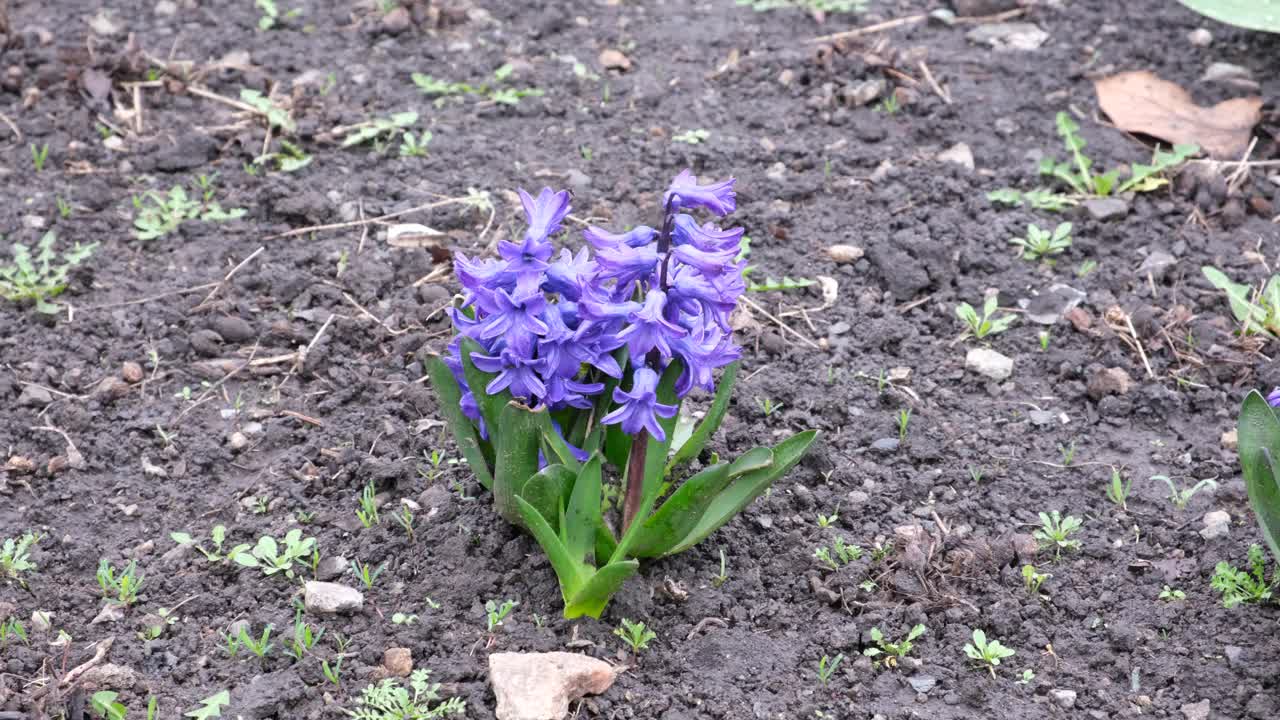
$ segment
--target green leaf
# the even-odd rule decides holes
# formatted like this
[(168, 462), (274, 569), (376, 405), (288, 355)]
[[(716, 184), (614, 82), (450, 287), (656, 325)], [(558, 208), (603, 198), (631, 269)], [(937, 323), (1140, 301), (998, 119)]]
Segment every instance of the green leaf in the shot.
[(713, 401), (704, 418), (687, 441), (679, 448), (666, 466), (664, 474), (669, 474), (677, 466), (698, 456), (710, 438), (719, 427), (727, 410), (740, 366), (740, 362), (735, 362), (726, 367), (720, 378)]
[(775, 480), (790, 470), (819, 435), (818, 430), (808, 430), (792, 436), (772, 448), (773, 461), (766, 467), (751, 471), (742, 475), (716, 497), (695, 528), (667, 554), (671, 555), (685, 550), (702, 541), (753, 501)]
[(464, 415), (461, 408), (461, 390), (451, 372), (440, 357), (431, 357), (426, 364), (429, 377), (438, 397), (441, 410), (454, 436), (455, 441), (473, 472), (486, 489), (491, 489), (493, 484), (492, 473), (482, 451), (476, 429), (471, 420)]
[(200, 708), (186, 712), (183, 716), (204, 720), (221, 717), (221, 707), (230, 704), (230, 694), (228, 690), (224, 690), (200, 701)]
[(1001, 204), (1020, 208), (1023, 204), (1023, 197), (1021, 192), (1011, 188), (1002, 188), (997, 190), (986, 192), (986, 198), (994, 204)]
[[(645, 462), (644, 491), (647, 502), (644, 507), (651, 507), (651, 501), (656, 500), (658, 489), (662, 482), (679, 412), (669, 418), (656, 418), (664, 432), (665, 440), (659, 441), (653, 437), (649, 438), (646, 449)], [(675, 385), (684, 368), (684, 363), (678, 359), (673, 359), (664, 372), (656, 389), (657, 403), (674, 405), (679, 409), (681, 402), (675, 391)]]
[(628, 578), (637, 572), (639, 565), (637, 561), (629, 560), (611, 563), (599, 569), (589, 578), (571, 600), (567, 600), (564, 615), (566, 619), (586, 616), (598, 619), (610, 599)]
[(565, 491), (571, 488), (574, 482), (575, 474), (562, 464), (552, 464), (543, 468), (526, 482), (520, 496), (539, 511), (553, 529), (557, 528)]
[(1238, 451), (1251, 505), (1273, 556), (1280, 560), (1280, 481), (1275, 463), (1280, 457), (1280, 423), (1273, 409), (1259, 392), (1255, 390), (1246, 395), (1238, 420)]
[(515, 500), (516, 507), (524, 524), (542, 548), (557, 575), (564, 600), (567, 604), (585, 582), (587, 567), (579, 560), (572, 557), (558, 535), (546, 521), (539, 510), (518, 496)]
[(1211, 266), (1202, 266), (1202, 272), (1213, 286), (1227, 293), (1231, 309), (1237, 321), (1243, 323), (1250, 323), (1254, 321), (1261, 323), (1266, 320), (1266, 313), (1264, 309), (1252, 303), (1250, 296), (1252, 288), (1248, 285), (1233, 282), (1222, 272)]
[(493, 429), (499, 428), (499, 417), (503, 409), (512, 398), (509, 392), (505, 390), (496, 394), (490, 394), (486, 389), (496, 376), (482, 372), (476, 367), (471, 359), (472, 354), (483, 354), (483, 349), (474, 339), (463, 337), (460, 344), (460, 351), (465, 379), (475, 398), (486, 427), (490, 429), (490, 437), (494, 436)]
[(626, 550), (628, 557), (653, 558), (662, 556), (683, 539), (693, 530), (713, 500), (732, 480), (727, 463), (719, 463), (700, 472), (687, 480), (665, 500), (658, 510), (644, 520), (641, 527)]
[(548, 461), (552, 461), (552, 454), (566, 467), (576, 474), (581, 468), (581, 464), (570, 449), (565, 439), (556, 430), (548, 413), (544, 412), (539, 414), (542, 438), (551, 451), (547, 456)]
[(537, 414), (546, 410), (532, 410), (512, 400), (502, 409), (495, 432), (495, 468), (493, 488), (495, 510), (511, 523), (520, 524), (520, 514), (516, 509), (515, 498), (522, 493), (525, 483), (538, 471), (538, 443), (540, 435), (540, 421)]
[(1276, 33), (1280, 33), (1280, 13), (1273, 1), (1255, 0), (1178, 0), (1185, 6), (1200, 14), (1221, 22), (1253, 30)]
[(602, 525), (601, 509), (602, 457), (599, 453), (594, 453), (582, 467), (573, 486), (573, 491), (565, 512), (565, 523), (561, 530), (561, 537), (570, 556), (580, 563), (589, 551), (594, 552), (596, 528)]
[(731, 463), (728, 474), (732, 478), (736, 478), (746, 473), (767, 468), (774, 462), (774, 451), (767, 447), (755, 447), (740, 456)]

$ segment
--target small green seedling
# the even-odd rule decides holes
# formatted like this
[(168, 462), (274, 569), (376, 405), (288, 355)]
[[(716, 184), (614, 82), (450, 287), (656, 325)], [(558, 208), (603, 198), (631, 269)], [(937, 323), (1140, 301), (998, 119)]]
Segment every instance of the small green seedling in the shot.
[(972, 635), (972, 643), (964, 645), (964, 652), (969, 658), (986, 667), (994, 679), (996, 667), (1000, 665), (1002, 660), (1014, 655), (1015, 651), (1002, 645), (997, 639), (988, 640), (983, 629), (974, 629)]
[(357, 559), (352, 562), (352, 570), (365, 586), (370, 591), (377, 579), (386, 567), (386, 563), (383, 563), (371, 570), (370, 565), (366, 563), (362, 563)]
[(1039, 170), (1042, 175), (1062, 181), (1077, 195), (1102, 197), (1129, 192), (1149, 192), (1169, 183), (1160, 174), (1180, 165), (1200, 151), (1198, 146), (1180, 144), (1174, 145), (1171, 152), (1156, 150), (1150, 165), (1136, 163), (1132, 165), (1130, 177), (1122, 183), (1119, 179), (1122, 171), (1118, 168), (1099, 174), (1093, 172), (1091, 159), (1084, 154), (1085, 140), (1078, 134), (1079, 126), (1067, 112), (1059, 112), (1056, 117), (1057, 130), (1071, 156), (1068, 161), (1059, 162), (1050, 157), (1043, 158)]
[(65, 219), (70, 218), (73, 212), (73, 206), (62, 197), (55, 197), (55, 202), (60, 218)]
[(1078, 518), (1069, 515), (1064, 518), (1056, 509), (1050, 513), (1040, 512), (1038, 515), (1042, 526), (1033, 532), (1033, 538), (1038, 541), (1041, 549), (1053, 549), (1055, 553), (1055, 559), (1060, 559), (1062, 550), (1073, 551), (1078, 551), (1082, 545), (1081, 541), (1070, 537), (1082, 527), (1082, 521)]
[(1242, 324), (1242, 334), (1265, 332), (1280, 338), (1280, 274), (1275, 274), (1256, 288), (1248, 284), (1236, 283), (1221, 271), (1211, 266), (1202, 266), (1202, 272), (1213, 286), (1227, 294), (1231, 310), (1237, 322)]
[(1058, 449), (1060, 453), (1061, 463), (1062, 467), (1071, 467), (1074, 463), (1077, 447), (1074, 440), (1067, 445), (1058, 444)]
[(873, 110), (889, 115), (894, 115), (898, 113), (901, 108), (901, 102), (896, 92), (892, 92), (882, 100)]
[(1027, 564), (1022, 567), (1022, 574), (1024, 581), (1024, 586), (1027, 592), (1034, 596), (1038, 595), (1041, 587), (1046, 580), (1052, 577), (1052, 574), (1038, 572), (1034, 565)]
[(1186, 599), (1186, 594), (1184, 591), (1177, 589), (1173, 589), (1168, 585), (1164, 585), (1162, 590), (1159, 594), (1157, 599), (1171, 602), (1178, 601), (1182, 601)]
[(297, 128), (289, 110), (270, 97), (256, 90), (244, 88), (240, 92), (240, 100), (262, 114), (271, 129), (284, 133), (291, 134), (295, 132)]
[(258, 28), (263, 31), (267, 31), (275, 28), (282, 19), (291, 19), (300, 15), (303, 11), (299, 8), (289, 10), (282, 15), (275, 0), (255, 0), (255, 5), (262, 11), (262, 15), (259, 19), (258, 24)]
[(693, 145), (701, 144), (710, 138), (710, 132), (704, 129), (699, 128), (686, 131), (673, 135), (672, 141)]
[(267, 624), (264, 628), (260, 636), (255, 639), (249, 632), (247, 625), (240, 627), (237, 642), (238, 647), (242, 647), (247, 648), (253, 655), (263, 660), (273, 646), (269, 641), (270, 636), (274, 628), (272, 624)]
[(347, 134), (340, 145), (345, 148), (369, 143), (377, 154), (382, 154), (389, 147), (390, 143), (418, 121), (418, 114), (415, 110), (390, 114), (387, 118), (377, 118), (344, 128)]
[(905, 442), (908, 432), (909, 425), (912, 412), (910, 408), (899, 409), (897, 417), (899, 442)]
[(776, 411), (782, 408), (785, 404), (781, 403), (775, 403), (771, 398), (767, 397), (762, 398), (757, 396), (754, 399), (758, 407), (766, 418), (770, 416)]
[(712, 577), (712, 585), (716, 588), (720, 588), (728, 581), (729, 577), (727, 570), (727, 560), (724, 550), (720, 549), (719, 553), (720, 559), (720, 567), (719, 574)]
[(416, 86), (425, 94), (436, 98), (435, 103), (436, 107), (441, 107), (450, 96), (459, 96), (468, 95), (486, 98), (490, 102), (505, 105), (517, 105), (524, 97), (537, 97), (545, 94), (543, 90), (536, 88), (520, 88), (502, 87), (501, 85), (513, 75), (515, 67), (509, 63), (501, 66), (493, 72), (493, 84), (485, 83), (478, 86), (462, 83), (443, 81), (432, 76), (414, 72), (411, 77)]
[(248, 544), (237, 545), (224, 553), (223, 546), (226, 536), (226, 528), (222, 525), (216, 525), (211, 530), (210, 541), (213, 547), (212, 551), (206, 548), (195, 539), (191, 534), (184, 532), (170, 532), (170, 538), (179, 545), (192, 547), (202, 554), (209, 563), (227, 562), (240, 553), (250, 551), (252, 546)]
[(295, 563), (306, 563), (306, 559), (315, 549), (315, 538), (309, 537), (304, 539), (300, 529), (289, 530), (280, 542), (270, 536), (262, 536), (252, 550), (238, 552), (233, 555), (233, 561), (245, 567), (260, 568), (264, 575), (271, 576), (280, 573), (291, 580), (294, 576), (293, 567)]
[(813, 554), (815, 558), (834, 571), (838, 571), (841, 567), (861, 558), (863, 551), (860, 546), (847, 544), (844, 538), (837, 536), (834, 540), (831, 548), (823, 547), (816, 548)]
[(207, 720), (221, 717), (221, 708), (231, 703), (230, 694), (228, 690), (223, 690), (200, 701), (199, 703), (200, 707), (186, 712), (183, 716), (194, 718), (197, 720)]
[(1271, 599), (1273, 590), (1280, 582), (1275, 573), (1267, 580), (1265, 574), (1265, 559), (1262, 548), (1255, 543), (1248, 550), (1249, 571), (1240, 570), (1224, 560), (1218, 563), (1211, 578), (1211, 587), (1221, 593), (1224, 607), (1231, 608), (1243, 603), (1260, 603)]
[(10, 617), (0, 623), (0, 649), (6, 648), (10, 641), (10, 637), (16, 638), (25, 644), (30, 645), (24, 624), (16, 618)]
[(49, 147), (47, 143), (39, 147), (34, 144), (29, 145), (32, 158), (34, 170), (38, 173), (43, 170), (48, 157)]
[(375, 489), (373, 483), (369, 482), (363, 489), (359, 501), (359, 506), (355, 513), (357, 517), (366, 529), (370, 528), (375, 525), (379, 524), (380, 520), (377, 506)]
[(834, 658), (830, 658), (824, 654), (821, 658), (818, 665), (817, 674), (819, 680), (822, 686), (826, 687), (839, 666), (844, 661), (844, 654), (839, 654)]
[(298, 610), (295, 615), (295, 620), (293, 636), (285, 650), (286, 654), (292, 657), (297, 661), (301, 660), (324, 635), (324, 629), (317, 630), (302, 619), (302, 611)]
[(868, 657), (877, 658), (884, 655), (883, 660), (877, 659), (873, 661), (874, 665), (882, 665), (891, 669), (897, 667), (901, 660), (907, 656), (914, 647), (913, 642), (924, 634), (928, 629), (922, 624), (915, 624), (904, 639), (895, 643), (886, 641), (882, 632), (878, 627), (872, 627), (870, 631), (870, 637), (877, 647), (864, 649), (863, 654)]
[(1179, 488), (1173, 479), (1164, 475), (1154, 475), (1150, 479), (1164, 482), (1169, 488), (1169, 499), (1179, 511), (1184, 510), (1195, 495), (1202, 490), (1207, 489), (1213, 490), (1217, 488), (1216, 478), (1208, 478), (1198, 481), (1194, 486)]
[[(816, 281), (808, 278), (794, 279), (788, 276), (778, 279), (767, 275), (763, 284), (748, 280), (746, 288), (748, 292), (765, 292), (797, 290), (815, 285)], [(748, 274), (744, 271), (744, 277)]]
[(1018, 680), (1015, 681), (1015, 684), (1022, 685), (1028, 685), (1035, 679), (1036, 675), (1030, 668), (1026, 668), (1022, 672)]
[(994, 293), (986, 297), (983, 304), (983, 310), (981, 318), (969, 303), (960, 303), (955, 310), (956, 316), (966, 324), (968, 333), (979, 339), (1006, 331), (1015, 321), (1017, 316), (1011, 313), (1004, 313), (1001, 317), (996, 317), (998, 298)]
[(993, 203), (1015, 207), (1021, 207), (1025, 204), (1033, 209), (1056, 212), (1078, 204), (1077, 200), (1068, 195), (1056, 193), (1047, 188), (1040, 187), (1029, 191), (1020, 191), (1009, 188), (1005, 188), (988, 192), (985, 197)]
[(97, 580), (104, 597), (108, 602), (125, 607), (133, 605), (137, 600), (140, 592), (145, 584), (145, 575), (139, 569), (135, 560), (131, 560), (123, 570), (118, 570), (104, 558), (100, 560), (96, 576)]
[(1127, 511), (1127, 500), (1130, 494), (1132, 479), (1123, 479), (1118, 469), (1113, 468), (1111, 474), (1110, 482), (1106, 489), (1106, 497), (1123, 511)]
[(117, 702), (118, 693), (113, 691), (103, 691), (94, 692), (90, 697), (90, 707), (96, 716), (105, 720), (125, 720), (127, 709), (122, 703)]
[(256, 174), (258, 166), (271, 162), (276, 163), (276, 170), (288, 173), (296, 172), (310, 165), (314, 158), (299, 146), (282, 138), (279, 142), (280, 151), (265, 154), (255, 158), (252, 165), (247, 165), (245, 169), (251, 175)]
[(167, 627), (174, 625), (178, 620), (175, 610), (161, 607), (157, 609), (154, 620), (145, 625), (142, 630), (137, 633), (138, 637), (145, 642), (151, 641), (159, 638)]
[(510, 613), (520, 603), (512, 600), (506, 600), (499, 606), (495, 600), (488, 600), (484, 607), (486, 612), (487, 630), (491, 635), (497, 627), (501, 626)]
[(835, 510), (831, 515), (825, 515), (820, 512), (817, 516), (817, 522), (819, 527), (825, 529), (830, 527), (839, 520), (839, 506), (838, 504)]
[(1044, 352), (1048, 349), (1051, 337), (1049, 330), (1043, 330), (1036, 333), (1041, 351)]
[(393, 624), (400, 625), (411, 626), (415, 624), (419, 621), (419, 616), (415, 614), (408, 614), (397, 612), (392, 615), (392, 620)]
[(149, 240), (162, 237), (178, 229), (182, 223), (191, 220), (218, 222), (235, 219), (244, 216), (246, 211), (240, 207), (228, 211), (212, 200), (214, 192), (211, 179), (202, 177), (197, 181), (202, 190), (203, 200), (192, 199), (183, 186), (174, 186), (165, 194), (149, 191), (131, 199), (135, 209), (134, 222), (134, 235), (140, 240)]
[(402, 505), (400, 514), (395, 516), (397, 523), (404, 529), (406, 534), (411, 542), (414, 540), (414, 515), (407, 505)]
[(37, 568), (30, 555), (31, 548), (42, 539), (42, 535), (28, 531), (18, 538), (6, 538), (0, 548), (0, 576), (9, 580), (16, 580), (23, 587), (27, 587), (22, 577), (23, 573), (34, 572)]
[(1096, 260), (1090, 259), (1082, 261), (1075, 271), (1076, 277), (1083, 279), (1096, 270), (1099, 264)]
[(1052, 232), (1042, 229), (1033, 223), (1028, 225), (1027, 233), (1025, 237), (1012, 238), (1009, 242), (1020, 247), (1022, 258), (1029, 260), (1042, 260), (1054, 255), (1059, 255), (1069, 249), (1072, 243), (1071, 239), (1072, 223), (1068, 222), (1062, 222)]
[(37, 312), (48, 314), (58, 313), (59, 307), (50, 300), (67, 289), (71, 269), (79, 265), (92, 255), (97, 246), (97, 242), (86, 245), (77, 242), (71, 250), (64, 250), (60, 255), (53, 249), (57, 238), (55, 231), (45, 232), (37, 244), (37, 252), (33, 257), (30, 248), (22, 243), (13, 244), (13, 263), (0, 266), (0, 297), (13, 302), (32, 302)]
[(623, 617), (620, 627), (614, 630), (613, 634), (621, 638), (631, 649), (632, 655), (638, 657), (640, 652), (647, 649), (651, 641), (657, 638), (657, 634), (649, 628), (642, 622), (633, 622)]
[(405, 131), (401, 137), (401, 144), (399, 148), (399, 153), (400, 157), (424, 157), (428, 154), (427, 147), (434, 135), (429, 131), (425, 131), (419, 135), (415, 136), (412, 132)]
[(358, 697), (356, 710), (346, 711), (355, 720), (430, 720), (451, 715), (462, 715), (465, 711), (465, 701), (456, 697), (439, 704), (441, 684), (429, 684), (430, 673), (427, 669), (414, 670), (409, 679), (409, 689), (404, 688), (396, 679), (386, 678), (365, 688)]

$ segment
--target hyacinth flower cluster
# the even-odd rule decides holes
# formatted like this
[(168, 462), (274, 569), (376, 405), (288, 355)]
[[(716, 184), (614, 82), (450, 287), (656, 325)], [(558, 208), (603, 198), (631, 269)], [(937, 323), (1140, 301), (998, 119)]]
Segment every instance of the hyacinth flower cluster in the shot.
[[(741, 255), (742, 228), (723, 229), (697, 215), (727, 216), (737, 208), (733, 179), (703, 185), (687, 170), (677, 175), (663, 195), (661, 223), (614, 232), (591, 225), (582, 232), (583, 245), (556, 249), (553, 239), (570, 213), (570, 194), (545, 188), (535, 197), (519, 191), (528, 225), (519, 239), (499, 242), (497, 258), (455, 257), (455, 268), (464, 299), (451, 313), (456, 333), (443, 356), (429, 362), (431, 381), (463, 455), (503, 517), (526, 528), (542, 546), (558, 576), (569, 617), (600, 614), (612, 593), (638, 568), (637, 560), (682, 551), (708, 537), (792, 467), (816, 437), (816, 431), (804, 431), (773, 447), (754, 448), (733, 462), (713, 462), (684, 481), (673, 481), (677, 469), (698, 458), (728, 410), (741, 352), (734, 340), (729, 318), (745, 288)], [(700, 390), (712, 396), (702, 421), (678, 439), (675, 431), (683, 400)], [(608, 467), (623, 473), (625, 492), (618, 517), (601, 512), (604, 478)]]

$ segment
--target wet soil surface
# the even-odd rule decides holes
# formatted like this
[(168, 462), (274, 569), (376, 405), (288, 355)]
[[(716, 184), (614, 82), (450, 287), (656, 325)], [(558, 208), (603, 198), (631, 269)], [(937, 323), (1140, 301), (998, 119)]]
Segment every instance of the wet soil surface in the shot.
[[(83, 692), (47, 690), (114, 636), (107, 659), (118, 668), (86, 687), (114, 690), (136, 718), (155, 695), (165, 719), (226, 688), (233, 702), (222, 717), (337, 718), (398, 646), (478, 718), (494, 717), (485, 656), (492, 652), (574, 649), (627, 667), (611, 691), (582, 703), (578, 718), (1274, 717), (1280, 656), (1273, 604), (1223, 608), (1208, 579), (1219, 560), (1243, 565), (1247, 546), (1259, 541), (1228, 432), (1244, 390), (1280, 383), (1267, 343), (1236, 337), (1227, 304), (1199, 272), (1207, 263), (1254, 283), (1275, 263), (1280, 188), (1258, 166), (1229, 194), (1223, 177), (1185, 180), (1131, 200), (1120, 218), (993, 208), (983, 194), (1000, 186), (1033, 187), (1037, 157), (1062, 153), (1052, 116), (1072, 109), (1099, 166), (1146, 160), (1150, 149), (1097, 121), (1092, 76), (1146, 68), (1213, 103), (1244, 91), (1199, 79), (1213, 62), (1241, 64), (1275, 98), (1277, 39), (1205, 22), (1173, 2), (1085, 2), (1033, 7), (1017, 18), (1049, 34), (1039, 49), (997, 51), (966, 38), (980, 23), (917, 22), (856, 38), (813, 44), (812, 37), (934, 9), (918, 2), (871, 3), (868, 13), (816, 20), (798, 9), (759, 13), (731, 2), (459, 3), (442, 6), (280, 0), (275, 28), (251, 2), (9, 3), (7, 46), (0, 55), (0, 233), (30, 245), (49, 227), (65, 242), (98, 243), (94, 256), (74, 271), (55, 318), (9, 303), (0, 308), (0, 425), (7, 462), (0, 484), (0, 538), (39, 531), (34, 571), (0, 585), (0, 616), (21, 619), (30, 639), (0, 646), (0, 709), (15, 717), (88, 717)], [(810, 426), (825, 433), (807, 460), (732, 523), (686, 555), (646, 565), (599, 620), (564, 621), (554, 575), (534, 543), (493, 514), (484, 493), (457, 465), (420, 361), (448, 340), (442, 309), (455, 291), (444, 250), (480, 251), (520, 228), (514, 186), (571, 188), (576, 218), (652, 224), (665, 182), (686, 165), (707, 176), (734, 175), (757, 274), (836, 280), (836, 299), (810, 289), (762, 295), (739, 339), (748, 348), (734, 404), (712, 448), (723, 456)], [(301, 598), (299, 581), (206, 559), (170, 540), (172, 531), (207, 539), (213, 525), (227, 527), (226, 547), (298, 529), (318, 543), (322, 576), (365, 589), (334, 557), (383, 568), (358, 614), (308, 619), (327, 633), (299, 663), (282, 654)], [(197, 199), (213, 176), (211, 200), (242, 218), (185, 222), (156, 240), (134, 237), (135, 195), (182, 186)], [(267, 141), (264, 119), (234, 105), (244, 87), (273, 95), (297, 124), (288, 137), (314, 160), (292, 174), (251, 165)], [(411, 110), (432, 137), (425, 157), (340, 145), (343, 127)], [(92, 624), (104, 604), (94, 575), (102, 558), (119, 567), (134, 558), (147, 577), (141, 599), (117, 620)], [(953, 308), (991, 290), (1022, 318), (1000, 335), (962, 341)], [(429, 247), (391, 247), (384, 225), (358, 221), (467, 195), (487, 192), (494, 210), (455, 201), (400, 217), (441, 231)], [(1074, 244), (1051, 265), (1018, 259), (1007, 239), (1063, 218), (1074, 222)], [(508, 105), (480, 94), (431, 99), (412, 83), (415, 71), (453, 82), (542, 91)], [(1081, 518), (1080, 549), (1056, 559), (1029, 536), (1051, 509)], [(220, 634), (237, 622), (277, 628), (270, 655), (228, 657)], [(895, 640), (919, 622), (928, 629), (896, 669), (863, 657), (873, 627)], [(964, 656), (975, 627), (1017, 652), (990, 675)], [(623, 617), (647, 622), (660, 636), (635, 663), (611, 632)], [(999, 381), (966, 369), (966, 352), (981, 346), (1012, 358), (1012, 375)], [(354, 517), (360, 492), (371, 482), (385, 502), (380, 523), (366, 530)], [(864, 552), (835, 572), (813, 557), (840, 536)], [(1044, 296), (1058, 283), (1087, 294), (1068, 318)], [(1179, 511), (1158, 474), (1185, 486), (1217, 478)], [(500, 629), (486, 631), (484, 602), (520, 602)], [(1125, 510), (1104, 495), (1114, 467), (1133, 483)], [(178, 619), (148, 643), (137, 632), (162, 607)], [(1253, 160), (1273, 159), (1275, 119), (1264, 122)], [(417, 504), (413, 537), (393, 520), (403, 498)], [(971, 148), (974, 168), (937, 158), (959, 142)], [(825, 250), (834, 243), (860, 247), (862, 256), (838, 265)], [(1020, 569), (1029, 562), (1051, 577), (1031, 594)], [(824, 686), (816, 670), (823, 655), (845, 659)], [(337, 686), (321, 670), (337, 661), (339, 635), (347, 641)], [(1203, 533), (1207, 511), (1226, 511), (1231, 523)], [(31, 146), (49, 146), (43, 171), (34, 170)], [(294, 228), (339, 223), (342, 227), (273, 238)], [(1189, 31), (1209, 27), (1212, 45), (1192, 45)], [(1186, 599), (1159, 600), (1166, 585)]]

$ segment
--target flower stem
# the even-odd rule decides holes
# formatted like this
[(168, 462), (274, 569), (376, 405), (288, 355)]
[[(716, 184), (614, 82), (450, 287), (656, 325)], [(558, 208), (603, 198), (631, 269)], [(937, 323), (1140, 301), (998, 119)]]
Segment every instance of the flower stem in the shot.
[(623, 509), (623, 524), (622, 529), (623, 535), (629, 529), (639, 510), (644, 496), (644, 485), (645, 467), (649, 434), (646, 430), (642, 430), (633, 437), (627, 466), (625, 495)]
[(664, 292), (669, 288), (668, 279), (669, 253), (671, 242), (671, 237), (674, 221), (674, 216), (672, 210), (672, 199), (668, 199), (664, 207), (664, 218), (661, 232), (657, 240), (657, 251), (662, 257), (662, 262), (660, 270), (660, 287)]

